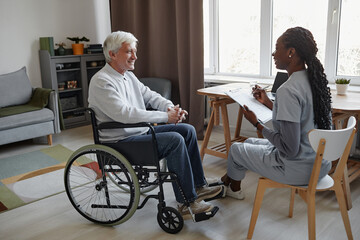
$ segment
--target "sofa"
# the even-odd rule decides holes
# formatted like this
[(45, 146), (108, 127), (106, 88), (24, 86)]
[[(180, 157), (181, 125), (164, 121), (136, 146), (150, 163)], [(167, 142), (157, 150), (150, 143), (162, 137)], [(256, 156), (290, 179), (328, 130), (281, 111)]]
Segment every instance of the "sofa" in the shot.
[(26, 72), (26, 68), (24, 67), (17, 71), (0, 75), (0, 145), (6, 144), (19, 141), (46, 136), (48, 144), (52, 145), (52, 135), (56, 133), (60, 133), (60, 123), (58, 101), (58, 97), (56, 92), (50, 89), (36, 88), (32, 87)]

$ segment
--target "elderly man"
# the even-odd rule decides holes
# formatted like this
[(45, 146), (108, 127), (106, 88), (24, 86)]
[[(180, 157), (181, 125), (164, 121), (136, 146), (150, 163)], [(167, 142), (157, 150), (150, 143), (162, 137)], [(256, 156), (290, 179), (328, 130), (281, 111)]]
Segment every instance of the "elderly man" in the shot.
[[(178, 176), (179, 182), (194, 214), (206, 212), (212, 210), (213, 206), (203, 201), (218, 195), (222, 190), (222, 186), (208, 187), (205, 179), (198, 147), (195, 129), (189, 124), (181, 123), (188, 113), (179, 107), (142, 84), (132, 72), (137, 56), (137, 40), (131, 33), (119, 31), (110, 34), (105, 40), (103, 49), (107, 64), (92, 77), (89, 87), (89, 107), (94, 109), (98, 123), (113, 121), (128, 123), (146, 122), (159, 123), (165, 122), (169, 124), (154, 127), (157, 136), (159, 158), (166, 158), (168, 170)], [(132, 129), (104, 130), (100, 132), (100, 139), (103, 143), (116, 148), (116, 142), (130, 142), (150, 140), (151, 136), (146, 128), (130, 128)], [(173, 182), (173, 188), (181, 215), (189, 215), (189, 210), (185, 207), (183, 198), (178, 187)], [(146, 107), (150, 107), (156, 111), (147, 111)]]

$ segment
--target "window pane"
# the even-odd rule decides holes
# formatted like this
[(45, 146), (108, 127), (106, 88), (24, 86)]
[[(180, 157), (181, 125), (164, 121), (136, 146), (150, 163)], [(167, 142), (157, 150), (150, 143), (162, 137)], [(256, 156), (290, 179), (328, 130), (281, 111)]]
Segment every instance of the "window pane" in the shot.
[[(274, 50), (277, 39), (289, 28), (300, 26), (305, 28), (311, 31), (317, 44), (318, 50), (318, 57), (322, 64), (324, 64), (325, 54), (326, 32), (327, 22), (328, 0), (304, 0), (300, 1), (278, 0), (274, 0), (273, 5), (273, 36), (272, 45)], [(278, 70), (276, 69), (273, 60), (272, 62), (272, 75), (275, 75)]]
[(210, 66), (209, 60), (210, 56), (210, 49), (209, 42), (210, 44), (209, 20), (210, 22), (209, 15), (209, 0), (204, 0), (203, 3), (203, 20), (204, 38), (204, 68), (209, 68)]
[(259, 74), (260, 46), (260, 0), (244, 1), (246, 0), (221, 0), (219, 3), (219, 71), (227, 73), (248, 74)]
[(360, 17), (359, 13), (360, 5), (360, 0), (342, 0), (342, 6), (340, 22), (340, 30), (339, 41), (338, 56), (337, 75), (360, 76), (360, 36), (358, 26), (360, 26)]

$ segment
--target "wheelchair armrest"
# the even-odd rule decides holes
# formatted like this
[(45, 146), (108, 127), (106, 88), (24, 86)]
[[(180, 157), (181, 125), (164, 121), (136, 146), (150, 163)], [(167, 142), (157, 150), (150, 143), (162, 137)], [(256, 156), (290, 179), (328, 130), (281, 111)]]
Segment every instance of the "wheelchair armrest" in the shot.
[(142, 122), (138, 123), (124, 124), (126, 123), (116, 122), (106, 122), (99, 124), (98, 127), (99, 130), (106, 129), (127, 128), (143, 127), (147, 127), (152, 128), (151, 124), (149, 123)]
[(97, 127), (98, 130), (107, 129), (126, 128), (146, 127), (148, 127), (150, 130), (152, 135), (153, 141), (157, 142), (156, 141), (156, 139), (155, 132), (153, 126), (149, 123), (143, 122), (137, 123), (133, 123), (127, 124), (119, 122), (106, 122), (99, 124)]

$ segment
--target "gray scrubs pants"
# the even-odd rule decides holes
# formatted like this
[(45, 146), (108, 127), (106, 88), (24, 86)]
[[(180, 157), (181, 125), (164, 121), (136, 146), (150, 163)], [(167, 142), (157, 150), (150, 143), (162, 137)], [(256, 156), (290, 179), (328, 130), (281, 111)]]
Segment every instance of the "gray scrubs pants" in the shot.
[[(310, 159), (306, 161), (283, 161), (280, 159), (278, 150), (266, 139), (254, 138), (250, 138), (242, 143), (235, 143), (231, 146), (228, 158), (228, 164), (227, 175), (234, 180), (239, 181), (243, 179), (247, 170), (250, 170), (259, 174), (262, 176), (281, 183), (295, 185), (306, 185), (310, 178), (314, 159)], [(331, 167), (331, 162), (324, 161), (320, 172), (319, 179), (327, 174)]]
[(258, 173), (263, 176), (271, 179), (276, 181), (281, 180), (285, 180), (284, 165), (278, 156), (277, 150), (267, 139), (253, 138), (248, 138), (245, 142), (241, 143), (235, 143), (231, 146), (230, 151), (228, 157), (228, 166), (227, 173), (229, 177), (233, 179), (238, 181), (242, 180), (245, 176), (245, 172), (248, 170)]

